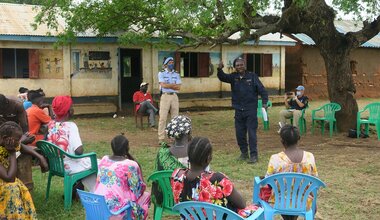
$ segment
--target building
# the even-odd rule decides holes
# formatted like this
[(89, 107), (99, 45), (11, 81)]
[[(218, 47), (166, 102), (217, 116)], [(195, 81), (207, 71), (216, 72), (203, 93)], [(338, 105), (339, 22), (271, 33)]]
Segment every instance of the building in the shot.
[[(288, 90), (294, 89), (297, 85), (302, 84), (307, 88), (307, 95), (312, 98), (328, 98), (327, 81), (327, 75), (324, 61), (319, 52), (319, 49), (315, 47), (315, 42), (308, 36), (304, 34), (294, 34), (290, 37), (298, 41), (295, 47), (286, 47), (286, 79), (285, 77), (287, 91)], [(351, 60), (350, 64), (353, 78), (357, 90), (356, 95), (357, 98), (364, 97), (376, 98), (380, 97), (380, 33), (351, 52)], [(352, 21), (335, 21), (335, 26), (339, 32), (344, 33), (351, 31), (356, 31), (361, 28), (361, 24), (356, 24)]]
[(15, 4), (0, 3), (0, 79), (0, 93), (7, 95), (16, 95), (19, 87), (23, 86), (32, 89), (43, 88), (48, 97), (53, 97), (59, 95), (69, 95), (73, 97), (76, 112), (83, 113), (109, 113), (122, 109), (125, 104), (132, 102), (132, 96), (142, 81), (148, 82), (150, 91), (157, 96), (159, 92), (157, 74), (162, 68), (162, 63), (165, 57), (172, 56), (176, 59), (176, 68), (183, 77), (183, 84), (179, 95), (181, 108), (193, 107), (230, 106), (230, 86), (219, 81), (216, 76), (217, 66), (221, 58), (225, 62), (225, 72), (233, 72), (232, 61), (239, 56), (246, 59), (248, 70), (258, 73), (263, 83), (271, 95), (280, 95), (285, 89), (285, 55), (286, 47), (295, 46), (295, 40), (279, 34), (269, 34), (262, 37), (258, 43), (248, 42), (238, 46), (225, 44), (212, 48), (205, 46), (194, 49), (189, 48), (177, 51), (170, 48), (158, 49), (150, 45), (132, 46), (119, 45), (116, 37), (106, 37), (98, 38), (90, 34), (84, 34), (78, 37), (75, 43), (64, 46), (56, 47), (57, 35), (63, 28), (64, 22), (60, 20), (60, 26), (57, 31), (53, 31), (44, 26), (39, 26), (35, 31), (31, 25), (37, 12), (32, 9), (36, 6)]

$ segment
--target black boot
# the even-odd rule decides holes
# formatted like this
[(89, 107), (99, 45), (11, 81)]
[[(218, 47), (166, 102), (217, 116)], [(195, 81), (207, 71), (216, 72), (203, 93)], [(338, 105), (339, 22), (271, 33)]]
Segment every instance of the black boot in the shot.
[(246, 153), (241, 153), (241, 155), (236, 159), (241, 161), (249, 159), (248, 154)]

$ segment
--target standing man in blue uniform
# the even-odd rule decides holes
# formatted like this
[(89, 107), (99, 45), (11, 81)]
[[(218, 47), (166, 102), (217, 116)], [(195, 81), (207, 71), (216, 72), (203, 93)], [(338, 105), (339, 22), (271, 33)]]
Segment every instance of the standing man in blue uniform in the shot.
[[(248, 163), (255, 163), (258, 161), (257, 140), (256, 132), (258, 124), (257, 115), (258, 95), (262, 96), (263, 108), (267, 108), (268, 97), (268, 93), (256, 74), (246, 71), (245, 60), (241, 58), (234, 59), (233, 66), (236, 71), (231, 74), (224, 73), (223, 69), (224, 65), (222, 61), (219, 63), (217, 76), (222, 82), (231, 83), (232, 101), (232, 106), (235, 110), (235, 123), (236, 137), (241, 153), (239, 160), (248, 160)], [(247, 131), (248, 131), (249, 149), (248, 153)]]
[(162, 93), (160, 100), (159, 119), (158, 134), (159, 144), (165, 140), (165, 130), (166, 125), (167, 117), (170, 111), (171, 118), (173, 118), (179, 114), (179, 102), (177, 94), (179, 92), (181, 85), (181, 80), (180, 76), (174, 69), (174, 60), (171, 56), (165, 59), (164, 64), (165, 69), (158, 74), (158, 78)]

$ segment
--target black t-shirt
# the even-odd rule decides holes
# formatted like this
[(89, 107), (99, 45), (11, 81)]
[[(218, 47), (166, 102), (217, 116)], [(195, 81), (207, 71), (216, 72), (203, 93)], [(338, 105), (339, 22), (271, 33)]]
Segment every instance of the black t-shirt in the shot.
[(303, 97), (298, 98), (299, 101), (305, 105), (302, 107), (300, 107), (294, 99), (289, 100), (288, 103), (290, 107), (290, 109), (300, 110), (305, 109), (308, 105), (308, 97), (306, 96), (301, 96)]

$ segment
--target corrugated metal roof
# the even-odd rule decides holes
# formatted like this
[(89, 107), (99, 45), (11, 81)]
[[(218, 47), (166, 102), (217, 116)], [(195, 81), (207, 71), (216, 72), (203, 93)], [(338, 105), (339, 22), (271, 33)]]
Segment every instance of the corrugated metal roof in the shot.
[[(344, 34), (348, 32), (354, 32), (359, 31), (362, 27), (362, 23), (360, 22), (351, 21), (343, 20), (338, 20), (334, 22), (336, 29), (340, 32)], [(361, 47), (363, 47), (380, 48), (380, 33), (378, 34), (368, 41), (362, 44)], [(302, 34), (292, 34), (293, 36), (299, 40), (302, 44), (307, 45), (315, 45), (315, 43), (308, 35), (304, 34), (300, 33)]]
[(2, 3), (0, 3), (0, 35), (18, 35), (41, 36), (47, 36), (48, 31), (52, 36), (56, 36), (59, 32), (63, 30), (64, 24), (63, 19), (58, 19), (58, 31), (48, 29), (46, 25), (39, 25), (35, 31), (31, 24), (34, 22), (35, 15), (36, 17), (38, 6)]
[[(20, 4), (0, 3), (0, 36), (2, 35), (1, 39), (14, 40), (21, 41), (19, 40), (34, 41), (44, 41), (43, 37), (49, 37), (48, 42), (55, 41), (54, 37), (51, 36), (56, 36), (63, 31), (65, 24), (64, 19), (58, 19), (58, 30), (52, 30), (48, 29), (46, 25), (39, 25), (35, 31), (32, 26), (34, 18), (38, 12), (38, 6)], [(260, 40), (259, 45), (276, 45), (295, 46), (296, 41), (286, 36), (282, 36), (281, 39), (279, 33), (274, 34), (268, 34), (261, 37)], [(89, 31), (85, 33), (78, 34), (79, 37), (94, 37), (97, 35), (93, 32)], [(249, 41), (245, 44), (254, 44), (254, 41)], [(116, 37), (111, 35), (110, 35), (107, 37)], [(233, 38), (239, 35), (235, 35), (231, 37)], [(50, 32), (50, 36), (46, 34)], [(32, 38), (27, 36), (34, 36)], [(33, 38), (35, 36), (39, 39)]]

